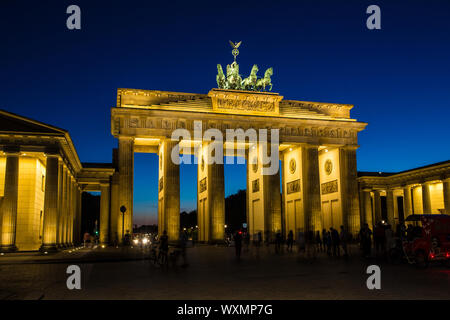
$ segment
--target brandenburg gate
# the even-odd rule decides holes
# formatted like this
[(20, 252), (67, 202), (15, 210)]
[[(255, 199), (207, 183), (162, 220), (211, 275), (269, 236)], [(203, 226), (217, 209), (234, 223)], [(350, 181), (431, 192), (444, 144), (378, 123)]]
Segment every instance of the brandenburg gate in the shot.
[[(212, 242), (223, 240), (225, 219), (224, 172), (223, 163), (210, 163), (204, 159), (212, 145), (221, 143), (226, 155), (244, 155), (247, 161), (247, 222), (251, 236), (261, 231), (264, 237), (280, 232), (317, 230), (344, 225), (353, 235), (360, 231), (359, 197), (357, 179), (356, 154), (358, 133), (367, 125), (349, 117), (353, 105), (286, 100), (278, 93), (262, 92), (225, 88), (210, 90), (208, 94), (197, 94), (151, 90), (117, 89), (117, 106), (111, 109), (111, 134), (118, 139), (118, 179), (112, 182), (111, 197), (120, 200), (111, 207), (112, 220), (120, 220), (119, 206), (124, 205), (127, 209), (125, 216), (125, 230), (132, 230), (133, 200), (133, 161), (135, 152), (156, 153), (159, 157), (159, 169), (158, 218), (159, 233), (166, 229), (171, 240), (178, 239), (180, 227), (180, 166), (172, 161), (171, 153), (187, 146), (193, 146), (198, 160), (197, 198), (199, 241)], [(278, 130), (279, 142), (274, 149), (270, 142), (265, 152), (277, 152), (281, 164), (274, 174), (263, 174), (264, 165), (261, 156), (261, 129)], [(220, 141), (196, 134), (200, 128), (201, 133), (212, 129), (226, 137), (230, 130), (237, 132), (240, 128), (247, 136), (253, 129), (258, 134), (258, 142), (251, 143), (248, 136), (244, 142), (226, 139)], [(171, 139), (176, 129), (182, 129), (190, 133), (190, 138)], [(119, 240), (122, 235), (122, 229), (118, 227)]]

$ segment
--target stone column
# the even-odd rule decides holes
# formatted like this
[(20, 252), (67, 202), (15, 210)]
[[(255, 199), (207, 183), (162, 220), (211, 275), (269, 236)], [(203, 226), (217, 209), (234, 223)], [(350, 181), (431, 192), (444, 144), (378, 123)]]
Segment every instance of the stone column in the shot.
[(319, 174), (318, 149), (318, 146), (308, 146), (310, 145), (302, 147), (302, 169), (303, 199), (305, 223), (304, 223), (306, 231), (314, 231), (322, 230), (321, 217), (320, 179)]
[(373, 216), (372, 209), (371, 194), (371, 190), (369, 189), (363, 189), (362, 194), (363, 192), (363, 198), (364, 218), (364, 222), (368, 224), (371, 229), (373, 229)]
[(422, 184), (422, 195), (423, 213), (426, 214), (431, 214), (432, 212), (431, 204), (431, 200), (430, 187), (428, 182), (426, 182)]
[[(286, 186), (285, 165), (285, 157), (283, 152), (281, 155), (280, 153), (280, 161), (281, 179), (281, 183), (282, 187), (281, 192), (281, 223), (282, 235), (283, 239), (286, 239), (288, 234), (289, 230), (286, 230), (286, 214), (287, 210), (286, 205)], [(295, 232), (294, 234), (294, 239), (295, 237)]]
[(387, 189), (387, 195), (386, 199), (387, 209), (387, 222), (391, 225), (393, 230), (395, 230), (395, 214), (394, 197), (394, 193), (393, 189)]
[(68, 195), (67, 197), (68, 189), (68, 179), (67, 168), (64, 163), (63, 168), (63, 181), (62, 192), (62, 196), (61, 219), (61, 247), (65, 247), (67, 243), (67, 231), (66, 227), (67, 219), (67, 203)]
[(341, 188), (342, 188), (341, 192), (343, 215), (343, 222), (349, 233), (356, 236), (360, 230), (361, 218), (359, 210), (359, 198), (357, 178), (356, 146), (348, 146), (344, 148), (340, 148), (340, 166)]
[(409, 186), (404, 186), (403, 189), (403, 196), (404, 212), (404, 216), (405, 220), (409, 215), (412, 215), (412, 206), (411, 191), (411, 187)]
[(375, 190), (373, 191), (374, 195), (374, 218), (375, 218), (374, 225), (379, 222), (382, 221), (381, 201), (380, 191), (379, 190)]
[(64, 171), (63, 166), (64, 166), (63, 161), (59, 158), (58, 165), (58, 206), (57, 227), (57, 246), (59, 246), (63, 243), (62, 238), (63, 231), (62, 229), (63, 217), (62, 219), (63, 211), (63, 175)]
[(1, 216), (1, 244), (0, 251), (9, 252), (18, 250), (15, 244), (16, 236), (17, 210), (18, 194), (19, 170), (19, 152), (16, 153), (7, 153), (6, 156), (5, 179), (5, 185)]
[[(280, 187), (280, 182), (279, 167), (275, 174), (270, 174), (269, 169), (271, 162), (263, 166), (263, 154), (271, 159), (271, 144), (259, 143), (257, 145), (253, 145), (248, 152), (247, 171), (247, 185), (249, 186), (247, 190), (248, 230), (253, 238), (260, 231), (265, 241), (269, 236), (269, 239), (274, 239), (276, 232), (281, 231), (281, 210)], [(275, 157), (279, 162), (279, 154)], [(275, 151), (278, 152), (278, 146)]]
[(74, 221), (75, 203), (74, 192), (75, 186), (74, 179), (71, 175), (70, 177), (69, 192), (70, 199), (69, 206), (69, 213), (68, 234), (68, 242), (69, 246), (73, 246), (73, 231)]
[(100, 243), (105, 245), (109, 243), (109, 220), (110, 190), (110, 186), (106, 183), (101, 183), (101, 189), (100, 212)]
[(76, 212), (75, 225), (74, 232), (75, 236), (75, 240), (74, 240), (77, 245), (81, 243), (82, 243), (81, 219), (82, 210), (81, 199), (81, 194), (82, 192), (79, 185), (77, 185), (76, 190)]
[(172, 149), (178, 142), (167, 139), (161, 143), (159, 153), (159, 194), (158, 209), (159, 217), (158, 221), (162, 224), (162, 228), (158, 228), (161, 234), (165, 229), (169, 237), (169, 241), (175, 241), (179, 239), (180, 219), (180, 204), (179, 171), (179, 166), (172, 161), (171, 157)]
[(57, 238), (56, 238), (58, 226), (58, 193), (59, 171), (59, 160), (58, 156), (48, 155), (47, 156), (46, 174), (45, 185), (44, 210), (43, 237), (43, 243), (41, 247), (41, 251), (51, 251), (57, 250)]
[[(202, 228), (207, 227), (199, 225), (201, 234), (207, 236), (201, 240), (215, 243), (224, 241), (225, 209), (224, 172), (223, 158), (221, 163), (216, 163), (208, 164), (208, 154), (214, 152), (214, 144), (205, 142), (200, 149), (200, 153), (198, 156), (198, 184), (197, 189), (198, 195), (197, 197), (198, 201), (197, 208), (198, 220), (202, 222), (208, 220), (207, 224), (208, 228), (207, 232), (202, 232)], [(205, 201), (205, 212), (203, 212), (203, 207), (200, 207), (200, 201)]]
[(112, 243), (116, 242), (119, 243), (122, 238), (122, 216), (119, 207), (119, 175), (116, 171), (111, 178), (111, 197), (110, 204), (111, 202), (110, 217), (110, 239)]
[(444, 206), (446, 214), (450, 214), (450, 178), (447, 178), (443, 180), (443, 192)]
[(119, 172), (120, 176), (119, 183), (119, 208), (124, 205), (126, 208), (124, 227), (124, 232), (132, 233), (133, 209), (133, 182), (134, 160), (134, 139), (131, 137), (119, 137)]

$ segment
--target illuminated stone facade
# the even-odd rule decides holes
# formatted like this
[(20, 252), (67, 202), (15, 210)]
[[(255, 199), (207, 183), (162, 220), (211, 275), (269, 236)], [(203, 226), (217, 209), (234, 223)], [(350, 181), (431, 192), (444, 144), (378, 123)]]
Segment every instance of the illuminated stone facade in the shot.
[[(101, 209), (104, 216), (109, 216), (109, 192), (110, 178), (115, 170), (111, 168), (103, 168), (99, 166), (92, 168), (81, 163), (68, 132), (64, 130), (4, 111), (0, 110), (0, 224), (1, 231), (0, 251), (32, 251), (37, 250), (48, 251), (82, 242), (81, 219), (81, 192), (86, 191), (102, 191), (102, 200)], [(104, 228), (109, 229), (109, 223), (101, 218), (100, 225), (103, 229), (99, 235), (105, 234)], [(107, 242), (108, 238), (102, 237)]]
[[(81, 217), (81, 194), (85, 191), (101, 191), (99, 231), (100, 243), (120, 242), (126, 232), (132, 232), (133, 204), (134, 152), (158, 153), (158, 215), (159, 233), (166, 229), (170, 240), (178, 240), (180, 225), (180, 167), (171, 160), (172, 148), (179, 142), (180, 146), (194, 146), (192, 153), (198, 160), (197, 196), (199, 240), (206, 242), (223, 242), (225, 221), (224, 164), (204, 162), (205, 157), (213, 148), (213, 142), (195, 134), (197, 128), (203, 132), (212, 128), (226, 137), (227, 130), (242, 129), (244, 133), (255, 130), (258, 140), (254, 143), (222, 140), (225, 155), (244, 156), (247, 163), (247, 224), (252, 237), (260, 231), (264, 238), (273, 238), (275, 232), (282, 232), (285, 237), (288, 232), (313, 231), (344, 225), (353, 235), (359, 231), (361, 219), (356, 166), (357, 135), (367, 125), (350, 117), (351, 105), (284, 100), (281, 95), (275, 93), (212, 89), (207, 95), (149, 90), (119, 89), (117, 95), (117, 105), (111, 109), (111, 134), (118, 139), (118, 149), (113, 150), (112, 164), (81, 163), (67, 131), (3, 111), (0, 112), (0, 177), (1, 247), (3, 251), (24, 250), (51, 250), (82, 242)], [(260, 152), (261, 148), (277, 152), (282, 166), (274, 174), (264, 175), (265, 166)], [(279, 145), (261, 145), (259, 129), (279, 129)], [(185, 129), (192, 137), (180, 141), (171, 141), (174, 129)], [(120, 207), (125, 207), (125, 214), (121, 212)]]
[(359, 172), (358, 182), (360, 194), (361, 212), (361, 216), (362, 220), (372, 226), (378, 222), (385, 221), (391, 225), (396, 226), (410, 215), (415, 214), (450, 214), (450, 161), (448, 161), (426, 166), (397, 173), (369, 172)]
[[(357, 134), (367, 125), (350, 118), (352, 105), (285, 100), (278, 94), (231, 90), (212, 89), (208, 94), (197, 94), (148, 90), (118, 89), (117, 106), (111, 110), (111, 126), (113, 136), (119, 139), (119, 162), (127, 165), (119, 168), (120, 182), (119, 191), (123, 198), (120, 204), (127, 206), (130, 217), (126, 220), (130, 229), (132, 220), (133, 152), (157, 153), (159, 157), (159, 180), (158, 219), (160, 232), (167, 230), (172, 241), (178, 238), (179, 220), (179, 166), (172, 163), (169, 158), (172, 132), (176, 129), (187, 129), (193, 138), (180, 141), (180, 145), (199, 145), (197, 195), (199, 235), (200, 241), (219, 241), (223, 239), (225, 218), (224, 211), (224, 188), (223, 165), (203, 163), (199, 154), (208, 150), (208, 141), (195, 136), (195, 122), (201, 121), (202, 130), (216, 129), (226, 135), (226, 129), (279, 129), (280, 136), (279, 157), (282, 163), (280, 171), (273, 175), (263, 175), (261, 158), (254, 166), (247, 161), (257, 156), (260, 145), (253, 149), (249, 148), (250, 144), (224, 143), (225, 155), (232, 148), (231, 154), (237, 154), (237, 149), (243, 149), (248, 166), (247, 173), (247, 221), (251, 236), (261, 231), (264, 237), (272, 237), (275, 232), (281, 231), (284, 235), (291, 230), (296, 234), (300, 230), (316, 230), (343, 225), (353, 234), (359, 232), (360, 222), (356, 164)], [(282, 178), (282, 186), (280, 191), (280, 174)]]

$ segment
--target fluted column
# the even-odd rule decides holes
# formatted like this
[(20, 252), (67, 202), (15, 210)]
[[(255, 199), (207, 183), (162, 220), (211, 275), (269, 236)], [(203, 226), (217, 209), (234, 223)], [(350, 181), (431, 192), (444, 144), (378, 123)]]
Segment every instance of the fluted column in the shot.
[(110, 203), (110, 186), (106, 183), (101, 183), (101, 189), (100, 212), (100, 244), (109, 244), (109, 220), (110, 214), (109, 216), (110, 207), (109, 209)]
[[(278, 147), (272, 151), (272, 147), (271, 143), (261, 142), (250, 147), (248, 152), (247, 171), (247, 184), (249, 187), (247, 190), (248, 229), (252, 237), (261, 232), (263, 239), (274, 239), (275, 233), (281, 232), (281, 210), (280, 187), (280, 176), (279, 169), (275, 172), (270, 172), (275, 169), (273, 161), (279, 162), (279, 154), (271, 156), (273, 151), (278, 152)], [(265, 166), (264, 161), (268, 162)]]
[(6, 156), (5, 179), (5, 185), (1, 216), (1, 244), (0, 251), (8, 252), (17, 250), (16, 243), (15, 245), (16, 237), (17, 211), (18, 193), (19, 167), (19, 153), (7, 153)]
[(380, 191), (379, 190), (375, 190), (373, 191), (374, 197), (374, 215), (375, 219), (374, 224), (378, 223), (378, 222), (382, 221), (381, 201)]
[[(201, 222), (199, 226), (202, 237), (201, 241), (218, 242), (224, 241), (225, 209), (224, 172), (224, 167), (223, 163), (216, 163), (208, 164), (207, 158), (208, 154), (214, 150), (213, 143), (204, 143), (200, 149), (200, 154), (198, 157), (198, 183), (197, 190), (198, 194), (197, 198), (198, 200), (197, 209), (198, 217)], [(203, 207), (200, 206), (201, 201), (205, 201), (206, 205)], [(207, 232), (202, 232), (204, 228), (208, 227)], [(205, 223), (207, 218), (209, 221)]]
[(426, 182), (422, 184), (422, 195), (423, 213), (426, 214), (431, 214), (432, 212), (431, 204), (431, 200), (430, 187), (428, 182)]
[(69, 210), (68, 229), (68, 242), (69, 246), (73, 246), (73, 228), (75, 203), (74, 194), (74, 179), (71, 174), (69, 182), (69, 195), (70, 199), (69, 206)]
[(111, 183), (111, 199), (110, 204), (111, 202), (110, 217), (110, 241), (113, 243), (119, 243), (122, 238), (122, 232), (121, 228), (122, 224), (122, 216), (119, 207), (119, 175), (116, 171), (112, 176)]
[(403, 200), (404, 212), (404, 216), (405, 220), (409, 215), (412, 215), (412, 206), (411, 191), (411, 187), (409, 186), (404, 186), (403, 189)]
[(134, 160), (134, 142), (133, 138), (129, 137), (119, 137), (119, 172), (120, 176), (119, 181), (119, 207), (124, 206), (126, 207), (126, 211), (124, 219), (124, 232), (132, 233), (133, 209), (133, 182)]
[(386, 205), (387, 203), (387, 221), (394, 229), (395, 223), (395, 217), (394, 196), (394, 192), (392, 189), (388, 189), (387, 192)]
[(58, 199), (59, 163), (58, 156), (48, 155), (47, 156), (46, 174), (45, 185), (44, 210), (43, 243), (41, 247), (42, 252), (43, 251), (57, 250), (57, 238), (56, 238), (58, 226)]
[(159, 154), (159, 181), (158, 186), (159, 190), (158, 217), (159, 225), (158, 227), (160, 235), (165, 229), (169, 237), (169, 241), (175, 241), (179, 239), (180, 219), (180, 189), (179, 185), (180, 181), (179, 172), (179, 166), (173, 162), (171, 157), (172, 149), (178, 142), (176, 141), (166, 140), (161, 143)]
[(317, 231), (322, 229), (321, 218), (320, 180), (319, 173), (318, 150), (318, 146), (307, 146), (302, 147), (302, 155), (303, 197), (304, 207), (305, 227), (306, 231)]
[(344, 148), (340, 148), (340, 169), (341, 185), (342, 191), (341, 191), (343, 215), (343, 222), (349, 233), (355, 236), (360, 231), (361, 217), (360, 212), (357, 176), (356, 146), (348, 146)]
[(446, 214), (450, 214), (450, 178), (447, 178), (443, 180), (443, 192), (444, 206)]
[(76, 193), (76, 215), (75, 219), (74, 236), (74, 240), (75, 244), (79, 244), (82, 242), (81, 219), (82, 208), (81, 207), (81, 192), (82, 192), (78, 184), (75, 191)]
[(63, 241), (62, 242), (63, 228), (63, 193), (64, 187), (63, 189), (64, 166), (63, 162), (60, 158), (58, 164), (58, 204), (57, 225), (57, 231), (56, 238), (57, 244), (58, 246), (62, 245)]
[(370, 228), (373, 228), (373, 216), (372, 209), (371, 194), (371, 190), (369, 189), (363, 189), (363, 198), (364, 218), (364, 222), (368, 224)]
[(66, 245), (66, 229), (67, 217), (66, 219), (67, 213), (67, 183), (68, 177), (67, 172), (67, 168), (64, 163), (63, 165), (62, 172), (63, 177), (62, 178), (62, 198), (61, 202), (60, 221), (60, 225), (61, 229), (60, 236), (60, 246), (63, 247)]

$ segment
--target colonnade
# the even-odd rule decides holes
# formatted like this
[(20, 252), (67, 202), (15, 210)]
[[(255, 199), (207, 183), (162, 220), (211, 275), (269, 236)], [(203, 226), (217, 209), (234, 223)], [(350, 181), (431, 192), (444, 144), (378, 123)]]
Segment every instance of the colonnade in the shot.
[[(27, 165), (40, 161), (32, 155), (28, 155), (18, 151), (5, 151), (4, 156), (6, 160), (5, 170), (4, 193), (1, 205), (1, 251), (9, 251), (22, 250), (17, 246), (18, 218), (21, 224), (31, 223), (32, 219), (21, 217), (18, 213), (25, 215), (33, 215), (35, 210), (42, 208), (41, 215), (42, 230), (39, 235), (41, 244), (40, 249), (44, 251), (54, 250), (60, 247), (72, 246), (74, 242), (81, 242), (81, 189), (72, 170), (59, 155), (51, 153), (45, 153), (45, 174), (41, 177), (35, 166)], [(30, 230), (28, 234), (19, 234), (20, 237), (37, 238), (36, 226), (22, 226), (21, 230)], [(23, 211), (18, 212), (18, 203), (33, 203), (29, 208), (24, 206)], [(43, 185), (41, 191), (35, 187), (38, 183)], [(25, 191), (19, 194), (19, 185)], [(32, 192), (28, 192), (27, 186)], [(43, 196), (43, 200), (39, 197)]]
[(367, 186), (361, 189), (362, 209), (363, 211), (362, 216), (365, 222), (371, 226), (383, 220), (382, 211), (381, 197), (386, 195), (386, 209), (387, 223), (393, 226), (397, 225), (400, 221), (397, 197), (402, 197), (403, 213), (404, 219), (410, 215), (415, 214), (436, 214), (443, 213), (450, 214), (450, 178), (444, 178), (442, 179), (435, 179), (421, 183), (405, 184), (401, 186), (395, 186), (383, 188), (379, 187), (371, 188)]
[[(260, 158), (254, 163), (249, 163), (258, 152), (260, 146), (257, 142), (254, 149), (246, 148), (247, 172), (247, 222), (249, 231), (252, 236), (259, 232), (263, 232), (263, 237), (273, 237), (275, 233), (281, 232), (286, 236), (288, 227), (294, 231), (320, 231), (325, 227), (339, 228), (342, 223), (351, 234), (356, 234), (360, 228), (360, 219), (358, 189), (356, 178), (356, 147), (350, 146), (333, 147), (335, 176), (333, 181), (327, 182), (328, 177), (319, 166), (319, 158), (328, 158), (323, 146), (307, 144), (292, 145), (289, 149), (279, 150), (279, 158), (282, 163), (294, 157), (300, 175), (296, 179), (301, 180), (299, 187), (292, 187), (291, 181), (286, 178), (285, 170), (290, 170), (284, 164), (274, 175), (262, 175), (263, 164)], [(198, 160), (197, 191), (197, 204), (199, 241), (210, 242), (217, 242), (224, 240), (225, 224), (225, 204), (224, 171), (223, 164), (208, 163), (206, 155), (210, 152), (210, 142), (202, 141), (196, 155)], [(171, 160), (172, 149), (178, 142), (167, 139), (161, 139), (156, 149), (151, 151), (158, 153), (158, 225), (159, 233), (166, 231), (170, 240), (177, 240), (180, 232), (180, 177), (179, 166)], [(118, 161), (119, 165), (119, 184), (117, 191), (120, 200), (119, 207), (123, 205), (127, 210), (123, 219), (125, 230), (132, 230), (132, 195), (133, 185), (134, 139), (129, 137), (119, 137)], [(338, 206), (328, 214), (336, 216), (324, 224), (323, 203), (332, 194)], [(290, 195), (288, 201), (302, 200), (297, 212), (287, 209), (286, 191)], [(290, 226), (286, 225), (291, 215), (298, 215), (302, 221)], [(295, 149), (302, 150), (298, 155), (290, 152)], [(280, 191), (280, 169), (283, 179)], [(326, 188), (329, 183), (333, 183), (332, 188)], [(114, 190), (111, 198), (116, 196)]]

